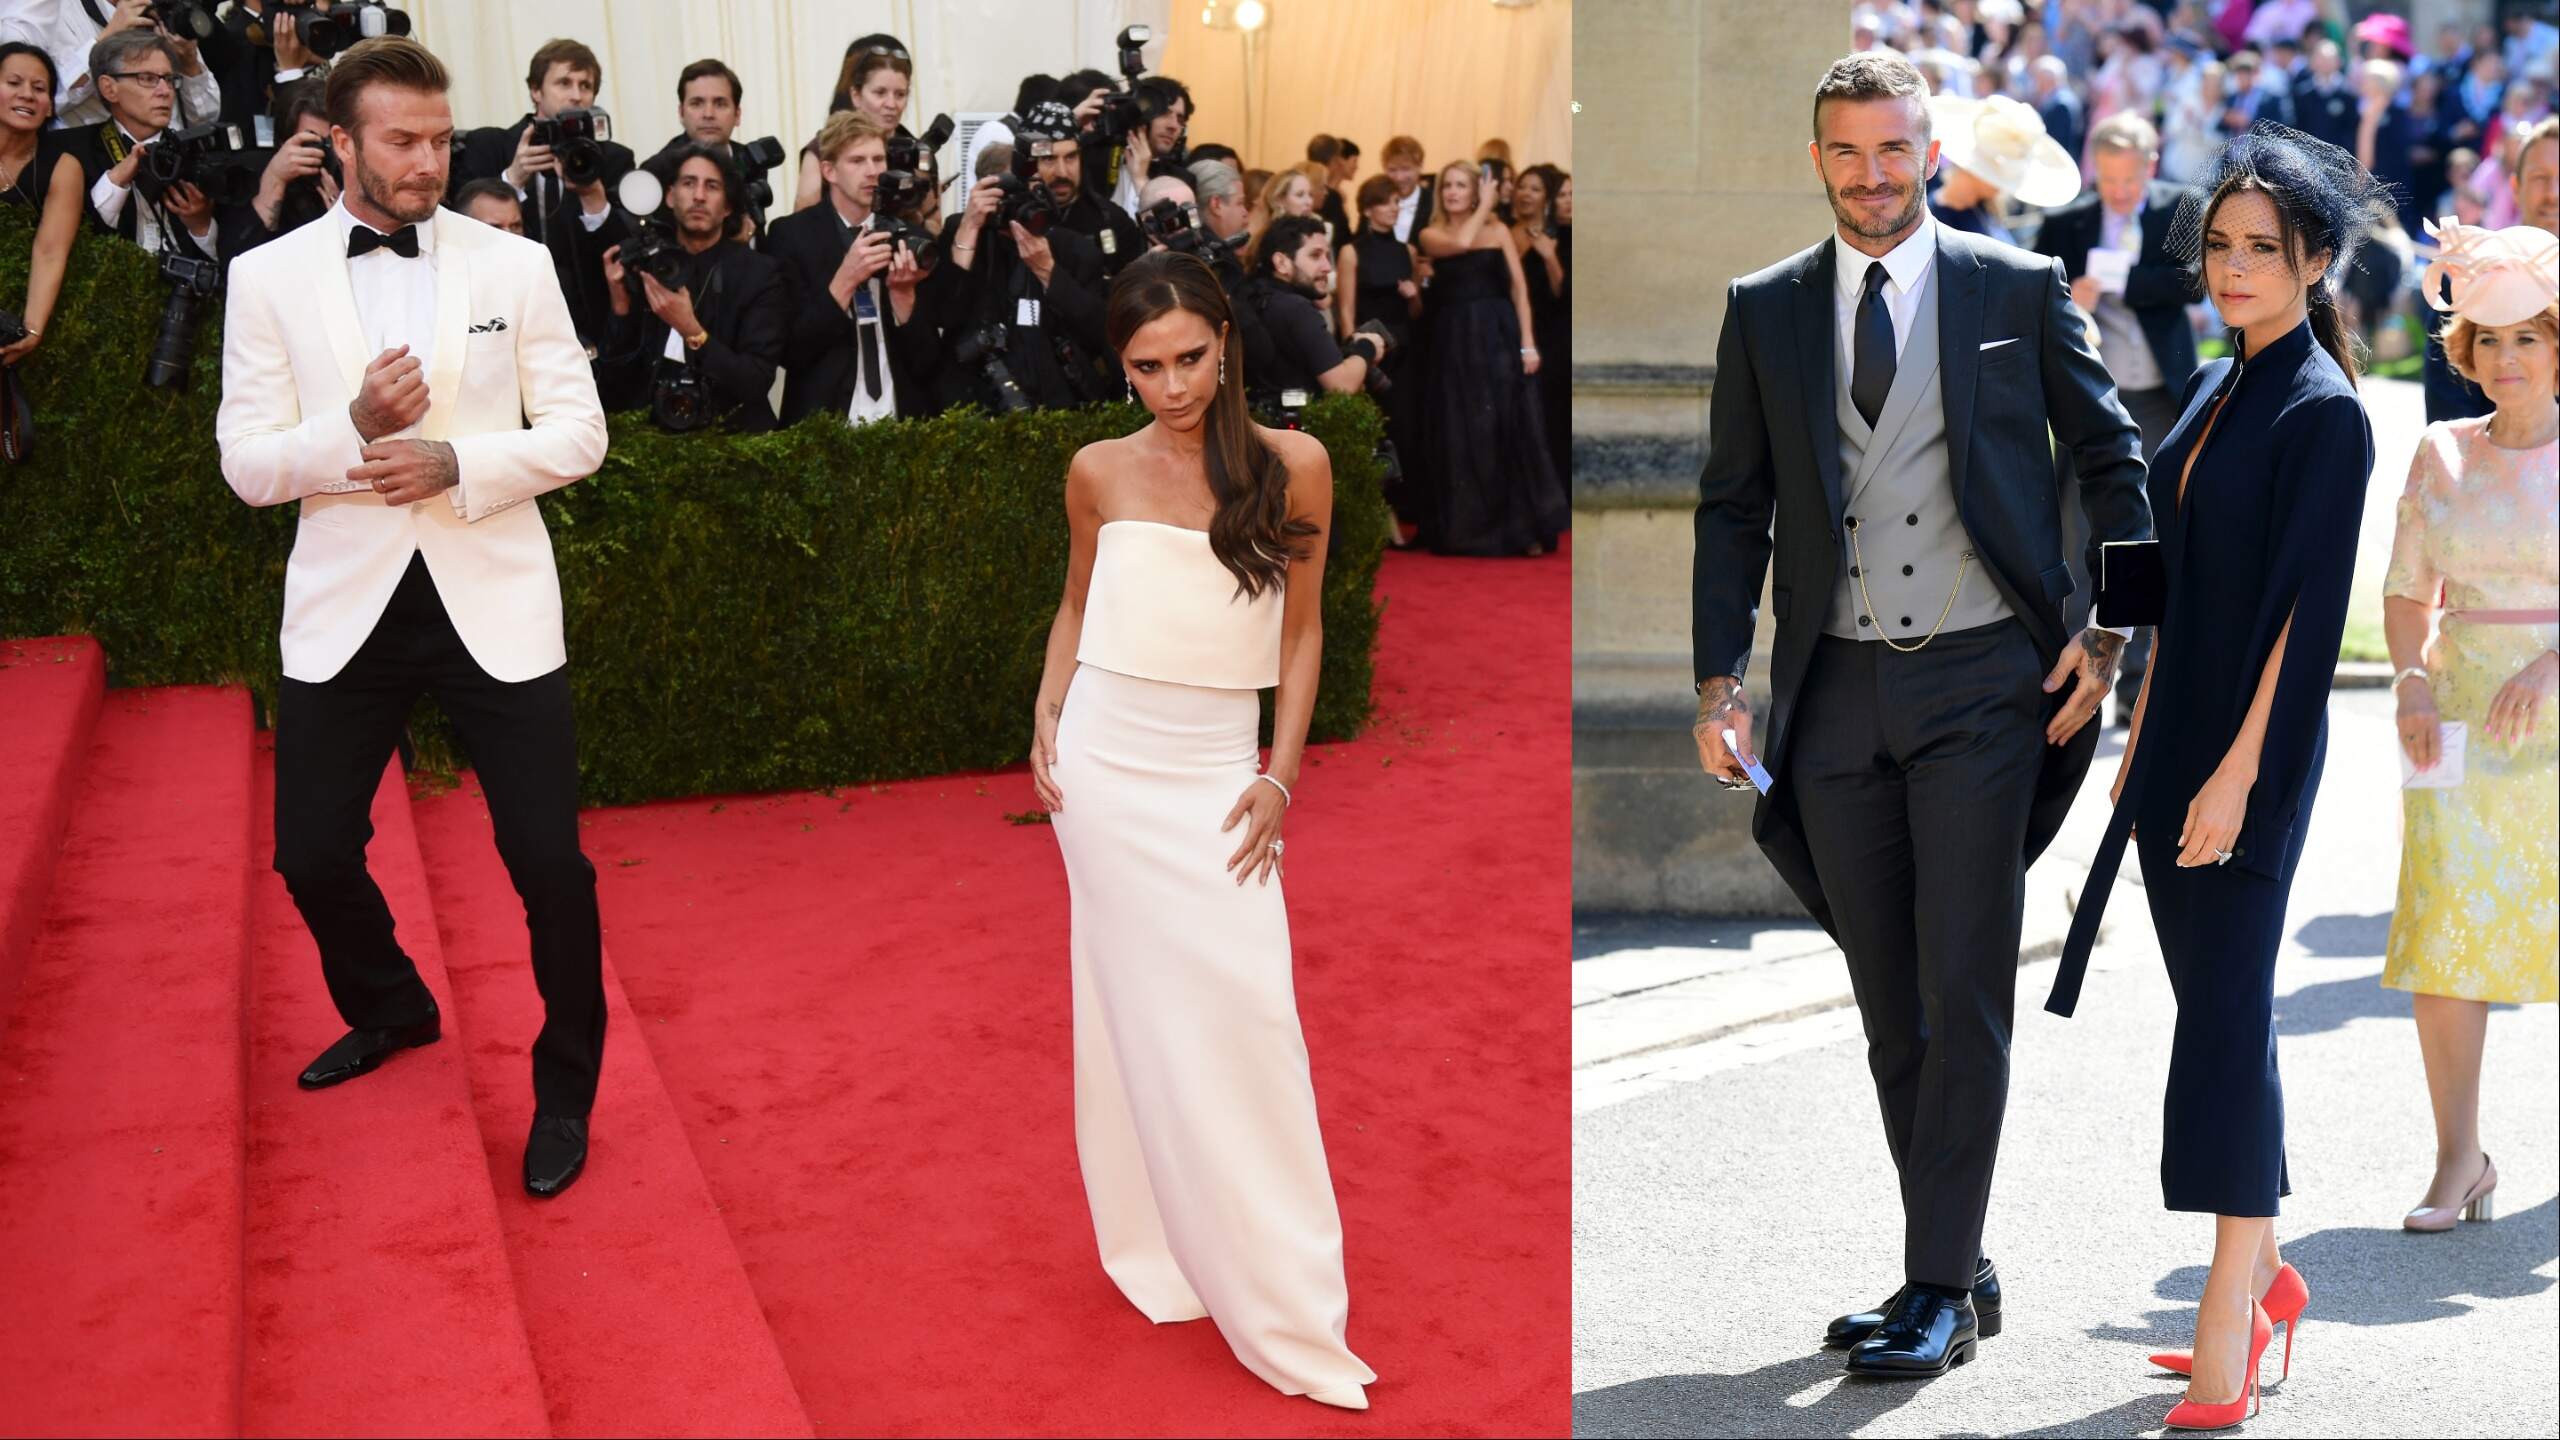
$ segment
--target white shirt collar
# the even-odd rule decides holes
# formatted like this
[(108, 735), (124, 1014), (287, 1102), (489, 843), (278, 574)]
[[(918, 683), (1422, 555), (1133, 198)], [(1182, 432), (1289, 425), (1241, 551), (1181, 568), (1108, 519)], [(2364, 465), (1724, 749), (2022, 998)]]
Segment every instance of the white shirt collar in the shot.
[[(1920, 225), (1881, 260), (1896, 294), (1908, 294), (1932, 265), (1936, 248), (1936, 221), (1924, 211)], [(1835, 288), (1843, 300), (1853, 303), (1862, 295), (1866, 272), (1873, 258), (1849, 246), (1835, 231), (1833, 238), (1835, 265)]]
[[(336, 226), (341, 244), (339, 250), (343, 255), (346, 241), (358, 225), (365, 223), (352, 215), (346, 205), (343, 196), (332, 206), (327, 215)], [(434, 252), (435, 216), (431, 215), (427, 219), (416, 224), (420, 254), (420, 258), (429, 258)]]

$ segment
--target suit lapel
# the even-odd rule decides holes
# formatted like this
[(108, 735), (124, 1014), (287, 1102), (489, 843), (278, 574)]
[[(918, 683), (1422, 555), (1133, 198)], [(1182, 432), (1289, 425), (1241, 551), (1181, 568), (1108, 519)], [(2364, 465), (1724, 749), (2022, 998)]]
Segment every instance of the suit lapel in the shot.
[(304, 225), (300, 232), (313, 252), (308, 261), (317, 308), (350, 397), (360, 391), (365, 369), (372, 357), (356, 308), (340, 229), (334, 221), (317, 221)]
[(467, 353), (470, 318), (470, 268), (467, 252), (459, 237), (460, 224), (447, 220), (447, 212), (440, 207), (431, 221), (435, 227), (434, 271), (436, 276), (435, 335), (435, 360), (428, 377), (430, 408), (421, 425), (421, 436), (433, 440), (446, 439), (458, 401), (460, 379)]
[(1939, 287), (1936, 305), (1939, 331), (1941, 384), (1951, 487), (1961, 515), (1968, 475), (1969, 445), (1983, 325), (1984, 285), (1977, 259), (1944, 227), (1939, 227), (1934, 282)]
[(1796, 277), (1795, 330), (1799, 367), (1806, 388), (1798, 399), (1827, 501), (1832, 527), (1836, 531), (1845, 512), (1846, 497), (1840, 462), (1835, 390), (1836, 304), (1834, 294), (1834, 239), (1815, 246)]

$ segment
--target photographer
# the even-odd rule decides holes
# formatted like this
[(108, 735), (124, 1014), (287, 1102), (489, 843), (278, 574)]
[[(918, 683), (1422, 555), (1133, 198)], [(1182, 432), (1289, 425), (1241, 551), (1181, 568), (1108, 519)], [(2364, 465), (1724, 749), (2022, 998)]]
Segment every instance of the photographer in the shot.
[(518, 236), (524, 235), (522, 207), (512, 188), (501, 179), (481, 179), (468, 182), (457, 188), (447, 203), (449, 207), (473, 219)]
[[(205, 42), (207, 66), (218, 80), (221, 94), (219, 119), (252, 130), (258, 118), (274, 112), (287, 87), (308, 74), (319, 61), (301, 37), (299, 10), (307, 9), (312, 0), (236, 0), (219, 14), (221, 28)], [(277, 138), (288, 133), (279, 123)]]
[(169, 185), (156, 202), (147, 194), (135, 194), (147, 146), (167, 130), (173, 109), (179, 49), (175, 43), (152, 29), (127, 27), (99, 41), (85, 66), (109, 112), (108, 120), (68, 131), (63, 142), (66, 152), (78, 158), (90, 183), (88, 193), (91, 212), (98, 225), (156, 253), (166, 250), (210, 260), (220, 253), (212, 199), (183, 181)]
[(1144, 183), (1156, 174), (1179, 171), (1190, 161), (1185, 149), (1188, 124), (1195, 111), (1191, 93), (1178, 81), (1163, 75), (1151, 75), (1134, 81), (1131, 89), (1145, 123), (1128, 131), (1117, 169), (1117, 181), (1111, 198), (1134, 215)]
[(768, 397), (790, 330), (790, 304), (779, 263), (740, 244), (745, 218), (734, 206), (744, 183), (733, 161), (707, 146), (690, 144), (649, 167), (666, 187), (665, 215), (671, 218), (680, 267), (675, 285), (644, 269), (624, 269), (623, 251), (646, 252), (660, 237), (644, 217), (641, 233), (607, 250), (601, 260), (612, 314), (607, 346), (595, 363), (599, 393), (608, 411), (649, 405), (662, 427), (682, 431), (716, 423), (745, 434), (776, 428)]
[(1121, 389), (1104, 330), (1102, 266), (1099, 252), (1085, 236), (1049, 223), (1056, 209), (1052, 194), (1029, 179), (1030, 163), (1007, 144), (982, 150), (967, 206), (945, 232), (946, 258), (933, 268), (920, 291), (945, 336), (946, 396), (973, 400), (1000, 411), (1024, 408), (1069, 408), (1104, 399)]
[(1054, 223), (1093, 242), (1099, 254), (1105, 283), (1148, 247), (1132, 213), (1095, 194), (1084, 184), (1081, 149), (1074, 118), (1062, 103), (1052, 102), (1034, 107), (1017, 142), (1031, 152), (1035, 179), (1048, 188), (1061, 211)]
[(536, 50), (529, 64), (526, 81), (532, 112), (511, 125), (471, 131), (452, 174), (456, 184), (476, 178), (502, 178), (513, 188), (523, 207), (524, 234), (550, 248), (575, 325), (590, 345), (604, 332), (611, 314), (601, 281), (600, 253), (626, 238), (622, 221), (613, 213), (610, 192), (636, 164), (631, 150), (593, 129), (594, 102), (601, 85), (601, 64), (591, 49), (572, 39), (553, 39)]
[(1198, 215), (1210, 234), (1231, 250), (1241, 252), (1250, 227), (1251, 205), (1240, 170), (1222, 161), (1206, 160), (1195, 162), (1189, 169), (1190, 183), (1198, 199)]
[(329, 147), (330, 123), (326, 117), (324, 84), (315, 77), (314, 83), (289, 85), (282, 93), (283, 104), (274, 124), (279, 140), (252, 200), (223, 207), (218, 217), (223, 255), (232, 258), (324, 215), (337, 201), (340, 189), (335, 158)]
[(1323, 221), (1310, 215), (1278, 218), (1266, 229), (1246, 294), (1247, 304), (1258, 311), (1269, 336), (1269, 366), (1258, 373), (1246, 362), (1256, 398), (1289, 390), (1359, 393), (1367, 382), (1372, 368), (1384, 360), (1389, 342), (1374, 327), (1355, 332), (1348, 344), (1338, 345), (1325, 315), (1326, 289), (1333, 276), (1330, 244)]
[[(138, 35), (166, 39), (172, 67), (174, 114), (177, 129), (217, 118), (222, 108), (219, 80), (206, 65), (193, 37), (170, 35), (152, 15), (153, 0), (57, 0), (48, 46), (63, 82), (56, 105), (59, 122), (68, 129), (106, 123), (112, 108), (96, 82), (104, 72), (96, 62), (96, 46), (110, 37)], [(164, 114), (161, 124), (172, 124), (172, 115)]]
[(922, 373), (932, 367), (934, 336), (931, 324), (917, 317), (920, 271), (914, 252), (893, 242), (889, 217), (875, 213), (879, 182), (887, 167), (888, 130), (859, 110), (832, 113), (812, 144), (825, 183), (820, 203), (776, 219), (764, 251), (785, 268), (792, 304), (781, 415), (786, 426), (821, 410), (860, 425), (874, 419), (931, 414), (935, 407)]
[(773, 197), (767, 174), (782, 157), (777, 142), (738, 143), (732, 139), (742, 119), (743, 86), (735, 72), (723, 62), (714, 58), (695, 61), (682, 70), (677, 91), (683, 132), (663, 146), (651, 162), (666, 159), (688, 143), (707, 146), (727, 157), (739, 170), (747, 186), (742, 198), (748, 243), (757, 245), (768, 230), (767, 213)]

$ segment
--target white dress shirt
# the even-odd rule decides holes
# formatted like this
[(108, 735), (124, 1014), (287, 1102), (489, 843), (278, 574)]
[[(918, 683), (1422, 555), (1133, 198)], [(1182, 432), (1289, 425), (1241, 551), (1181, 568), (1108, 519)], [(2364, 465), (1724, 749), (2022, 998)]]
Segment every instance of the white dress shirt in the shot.
[[(102, 223), (112, 229), (119, 225), (126, 205), (133, 203), (132, 186), (115, 183), (110, 170), (101, 174), (90, 192), (90, 204)], [(135, 243), (147, 252), (159, 253), (166, 237), (164, 218), (171, 219), (160, 206), (142, 203), (136, 213)], [(219, 228), (212, 216), (207, 217), (208, 230), (202, 235), (189, 234), (189, 238), (206, 258), (219, 258)], [(117, 122), (111, 122), (129, 147), (142, 144)]]
[(15, 41), (47, 49), (56, 21), (57, 0), (0, 0), (0, 43)]
[[(367, 363), (385, 350), (406, 344), (426, 374), (434, 369), (436, 346), (436, 283), (433, 219), (416, 225), (420, 254), (413, 259), (379, 247), (346, 261), (357, 316), (368, 346)], [(352, 215), (342, 199), (326, 216), (339, 232), (338, 252), (344, 254), (346, 241), (362, 221)]]
[[(1936, 221), (1924, 212), (1919, 226), (1881, 259), (1888, 277), (1882, 293), (1893, 327), (1897, 359), (1911, 332), (1912, 324), (1934, 269)], [(1868, 269), (1875, 259), (1851, 247), (1835, 233), (1834, 246), (1836, 324), (1840, 346), (1838, 353), (1846, 358), (1855, 356), (1855, 323)]]
[(1394, 230), (1395, 238), (1401, 242), (1410, 242), (1417, 222), (1418, 205), (1422, 191), (1418, 183), (1415, 189), (1398, 199)]
[[(89, 72), (91, 51), (103, 27), (91, 18), (81, 0), (54, 0), (49, 38), (44, 43), (53, 58), (60, 86), (56, 98), (57, 125), (73, 127), (107, 121), (111, 117)], [(222, 100), (218, 80), (199, 57), (197, 74), (177, 76), (176, 103), (169, 129), (177, 130), (218, 117)], [(100, 0), (101, 10), (111, 10), (110, 0)]]

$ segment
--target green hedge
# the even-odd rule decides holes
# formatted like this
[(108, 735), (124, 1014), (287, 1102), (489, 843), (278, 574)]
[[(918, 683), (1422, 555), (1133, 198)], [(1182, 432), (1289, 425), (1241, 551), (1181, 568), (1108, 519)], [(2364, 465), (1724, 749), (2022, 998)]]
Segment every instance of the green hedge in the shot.
[[(970, 413), (852, 428), (821, 419), (761, 437), (665, 436), (639, 415), (616, 416), (604, 469), (542, 502), (560, 561), (586, 796), (593, 803), (866, 781), (1008, 765), (1024, 758), (1046, 633), (1063, 582), (1066, 544), (1059, 488), (1076, 447), (1137, 428), (1145, 414), (1126, 404), (996, 419)], [(119, 684), (245, 683), (271, 714), (284, 564), (293, 538), (294, 507), (243, 506), (221, 479), (212, 431), (219, 386), (219, 315), (201, 325), (192, 386), (185, 393), (152, 392), (139, 383), (166, 293), (149, 257), (118, 241), (83, 235), (42, 349), (21, 368), (39, 415), (38, 449), (29, 464), (0, 468), (0, 635), (95, 634)], [(1374, 453), (1379, 412), (1357, 397), (1320, 401), (1304, 417), (1334, 458), (1338, 542), (1323, 601), (1326, 651), (1314, 736), (1346, 739), (1366, 723), (1378, 609), (1373, 587), (1388, 525)], [(22, 303), (32, 225), (16, 209), (0, 211), (0, 304)], [(442, 753), (431, 723), (421, 746)]]

